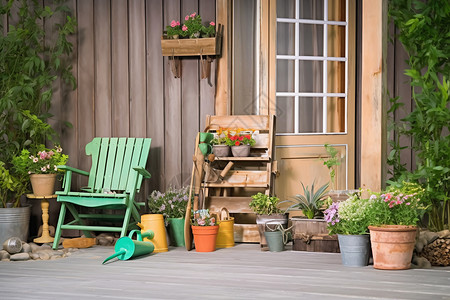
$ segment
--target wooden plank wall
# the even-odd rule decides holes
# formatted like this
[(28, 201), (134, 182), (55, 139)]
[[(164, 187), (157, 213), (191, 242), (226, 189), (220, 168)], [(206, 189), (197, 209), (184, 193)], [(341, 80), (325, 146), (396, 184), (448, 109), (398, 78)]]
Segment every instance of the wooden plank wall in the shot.
[[(412, 90), (410, 84), (410, 79), (404, 73), (408, 66), (406, 62), (408, 56), (401, 43), (398, 39), (395, 38), (396, 29), (392, 21), (389, 28), (390, 37), (391, 38), (388, 43), (387, 66), (387, 87), (388, 95), (386, 96), (387, 106), (389, 110), (390, 106), (389, 98), (400, 97), (400, 102), (403, 103), (403, 107), (397, 110), (393, 119), (397, 122), (408, 115), (414, 107), (414, 104), (412, 98)], [(401, 136), (399, 145), (409, 147), (401, 151), (401, 163), (409, 170), (415, 169), (415, 160), (414, 153), (411, 148), (412, 144), (412, 138)], [(392, 149), (388, 144), (388, 149), (387, 156)], [(389, 174), (386, 178), (390, 178)]]
[[(215, 68), (216, 61), (213, 62), (210, 79), (200, 79), (199, 58), (192, 57), (182, 58), (182, 77), (178, 79), (174, 78), (171, 72), (168, 58), (162, 58), (160, 40), (163, 29), (172, 19), (184, 21), (184, 16), (193, 12), (200, 13), (204, 22), (215, 21), (216, 9), (214, 0), (72, 0), (67, 2), (78, 20), (78, 33), (70, 38), (75, 46), (72, 61), (73, 71), (78, 83), (77, 89), (73, 92), (58, 81), (51, 112), (56, 116), (51, 122), (61, 134), (61, 145), (70, 156), (69, 165), (86, 170), (90, 167), (90, 160), (85, 158), (84, 146), (95, 136), (152, 137), (152, 143), (149, 163), (147, 168), (152, 174), (152, 179), (148, 180), (139, 199), (143, 201), (153, 189), (164, 190), (171, 185), (179, 187), (189, 183), (192, 165), (192, 158), (196, 133), (204, 127), (206, 114), (214, 114)], [(61, 121), (69, 121), (74, 128), (68, 128), (61, 125)], [(55, 28), (49, 23), (45, 28), (49, 33)], [(80, 179), (76, 185), (81, 186), (86, 183)]]

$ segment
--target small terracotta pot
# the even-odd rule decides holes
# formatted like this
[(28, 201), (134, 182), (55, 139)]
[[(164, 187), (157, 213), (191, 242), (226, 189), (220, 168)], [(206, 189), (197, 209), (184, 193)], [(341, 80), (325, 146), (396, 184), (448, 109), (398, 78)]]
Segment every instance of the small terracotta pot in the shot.
[(211, 226), (195, 226), (191, 225), (192, 231), (193, 233), (196, 252), (212, 252), (216, 250), (216, 240), (219, 228), (219, 225)]
[(417, 226), (393, 225), (385, 225), (383, 226), (369, 226), (372, 251), (374, 262), (374, 268), (388, 270), (397, 270), (408, 269), (410, 268), (412, 256), (415, 244), (415, 240), (417, 232)]
[(55, 186), (56, 176), (58, 174), (30, 174), (30, 179), (32, 187), (33, 193), (36, 196), (50, 196), (54, 194), (55, 190)]

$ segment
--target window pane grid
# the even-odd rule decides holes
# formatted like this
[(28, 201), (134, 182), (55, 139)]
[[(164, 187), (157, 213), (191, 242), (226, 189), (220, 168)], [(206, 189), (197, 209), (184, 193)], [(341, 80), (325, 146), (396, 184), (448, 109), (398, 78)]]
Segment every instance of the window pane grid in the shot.
[[(329, 132), (328, 118), (329, 108), (327, 102), (329, 97), (338, 97), (344, 99), (345, 103), (345, 110), (343, 118), (345, 119), (345, 133), (347, 130), (347, 102), (348, 80), (348, 0), (345, 2), (346, 17), (345, 21), (332, 21), (328, 20), (328, 0), (323, 0), (323, 20), (299, 18), (302, 13), (307, 17), (308, 10), (300, 12), (300, 5), (302, 0), (295, 0), (295, 19), (289, 18), (277, 18), (278, 23), (290, 24), (294, 25), (294, 56), (287, 53), (276, 55), (277, 61), (292, 61), (294, 69), (294, 78), (287, 78), (288, 81), (293, 83), (294, 91), (286, 91), (277, 90), (276, 94), (278, 101), (283, 101), (285, 97), (291, 97), (294, 105), (294, 119), (293, 134), (316, 133), (328, 134), (334, 131)], [(345, 57), (328, 56), (328, 52), (329, 34), (335, 34), (337, 26), (344, 26), (341, 36), (345, 34)], [(312, 109), (321, 116), (315, 121), (316, 127), (307, 132), (303, 132), (301, 128), (311, 128), (300, 124), (305, 124), (306, 115), (310, 112), (300, 110), (307, 102), (303, 101), (311, 101), (318, 104)], [(344, 82), (342, 88), (337, 87), (330, 90), (329, 84), (328, 71), (333, 72), (333, 69), (329, 70), (329, 62), (342, 63), (346, 68), (342, 69), (342, 73), (334, 72), (335, 76), (340, 78)], [(305, 47), (309, 47), (318, 50), (318, 39), (322, 39), (322, 56), (318, 53), (312, 53), (320, 55), (300, 55), (300, 42), (311, 43), (310, 45), (306, 44), (301, 44), (303, 52)], [(321, 67), (321, 74), (315, 71), (318, 65), (312, 67), (300, 67), (300, 61), (322, 62)], [(305, 87), (305, 82), (312, 80), (313, 84), (317, 86), (317, 74), (321, 79), (321, 86), (322, 92), (316, 88), (310, 88), (311, 90), (304, 91)], [(322, 27), (305, 27), (300, 28), (300, 24), (320, 25)], [(329, 54), (342, 55), (344, 51), (338, 53), (331, 48), (329, 49), (334, 52)], [(336, 85), (336, 80), (331, 77), (333, 81), (331, 87)], [(322, 33), (322, 38), (314, 34), (317, 32)], [(311, 72), (312, 69), (314, 74), (303, 74), (302, 72)], [(328, 25), (334, 26), (331, 31), (328, 30)], [(321, 126), (316, 122), (321, 119)], [(304, 104), (300, 105), (300, 97)], [(311, 77), (304, 79), (301, 76)], [(285, 126), (285, 129), (293, 127)], [(343, 134), (340, 130), (337, 134)], [(331, 42), (330, 47), (335, 45)], [(283, 85), (276, 85), (281, 88)], [(345, 76), (340, 77), (340, 73)], [(330, 115), (331, 119), (335, 115)], [(320, 112), (317, 110), (320, 106)]]

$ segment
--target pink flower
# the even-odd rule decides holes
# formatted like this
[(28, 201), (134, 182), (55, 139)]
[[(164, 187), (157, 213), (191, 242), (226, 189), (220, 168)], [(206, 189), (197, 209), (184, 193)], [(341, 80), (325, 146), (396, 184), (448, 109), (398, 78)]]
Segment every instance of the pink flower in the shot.
[(47, 153), (44, 151), (40, 152), (42, 151), (38, 152), (38, 154), (41, 160), (42, 158), (42, 160), (45, 159), (47, 157)]
[(399, 200), (395, 203), (399, 205), (403, 203), (403, 202)]
[(407, 201), (406, 205), (410, 205), (412, 203), (408, 202)]
[(36, 157), (34, 157), (33, 160), (34, 163), (36, 163), (40, 160)]
[(201, 219), (198, 219), (197, 221), (198, 225), (203, 226), (206, 224), (205, 220)]
[(47, 169), (45, 166), (41, 168), (41, 171), (45, 172)]
[(193, 18), (197, 15), (196, 14), (195, 12), (191, 14), (190, 17)]
[(211, 26), (215, 26), (215, 22), (211, 22), (209, 23)]
[(174, 20), (171, 21), (171, 26), (172, 28), (177, 26), (177, 22)]
[(178, 20), (176, 23), (177, 26), (180, 26), (180, 22)]
[(189, 16), (188, 14), (185, 18), (185, 21), (189, 20)]
[(189, 28), (185, 25), (183, 25), (182, 28), (183, 31), (187, 31), (188, 29)]

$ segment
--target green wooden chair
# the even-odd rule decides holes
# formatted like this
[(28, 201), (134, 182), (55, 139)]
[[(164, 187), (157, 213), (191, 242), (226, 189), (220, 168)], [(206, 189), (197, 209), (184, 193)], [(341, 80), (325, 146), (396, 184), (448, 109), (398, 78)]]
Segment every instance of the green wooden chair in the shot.
[[(57, 167), (65, 172), (63, 183), (63, 191), (57, 191), (57, 201), (62, 203), (53, 245), (53, 249), (57, 249), (63, 228), (68, 229), (82, 230), (87, 237), (91, 237), (91, 231), (121, 232), (121, 237), (125, 236), (128, 230), (136, 227), (137, 222), (140, 222), (139, 205), (135, 200), (135, 196), (139, 191), (143, 178), (150, 178), (151, 174), (144, 169), (148, 158), (151, 142), (151, 138), (94, 138), (86, 147), (86, 154), (92, 156), (92, 165), (89, 172), (63, 165)], [(71, 191), (71, 182), (73, 173), (88, 176), (88, 186), (81, 189), (83, 191)], [(117, 209), (125, 211), (120, 215), (110, 213), (105, 214), (93, 213), (78, 213), (81, 207), (91, 208), (90, 211), (101, 209)], [(114, 225), (108, 226), (90, 225), (85, 222), (93, 219), (109, 222), (113, 221), (117, 223), (121, 222), (122, 226), (118, 227)], [(74, 217), (73, 221), (64, 224), (67, 208)]]

